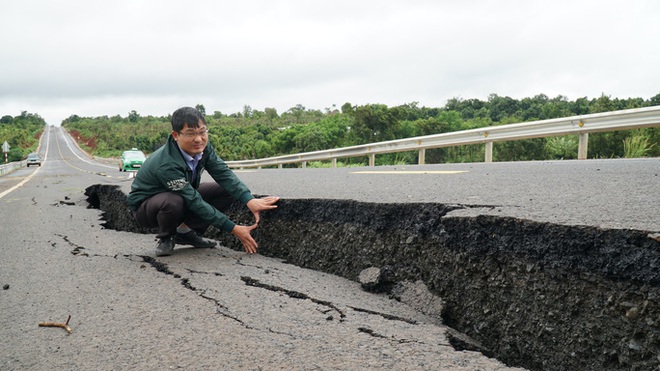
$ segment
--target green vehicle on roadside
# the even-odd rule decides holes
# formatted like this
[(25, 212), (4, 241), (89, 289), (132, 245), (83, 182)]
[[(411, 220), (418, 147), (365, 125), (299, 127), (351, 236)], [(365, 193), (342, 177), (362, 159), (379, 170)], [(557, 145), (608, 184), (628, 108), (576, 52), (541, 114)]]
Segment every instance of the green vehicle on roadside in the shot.
[(132, 148), (131, 150), (124, 151), (121, 156), (119, 167), (119, 171), (134, 171), (138, 170), (146, 159), (146, 157), (144, 153), (136, 148)]

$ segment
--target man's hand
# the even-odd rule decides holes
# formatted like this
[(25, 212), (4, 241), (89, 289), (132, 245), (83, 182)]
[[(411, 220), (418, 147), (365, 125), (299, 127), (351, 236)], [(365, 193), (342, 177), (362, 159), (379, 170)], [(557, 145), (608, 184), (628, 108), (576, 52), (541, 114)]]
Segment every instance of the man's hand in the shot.
[(246, 252), (251, 254), (256, 253), (258, 246), (257, 242), (253, 238), (251, 235), (251, 231), (257, 228), (257, 224), (256, 223), (250, 226), (243, 226), (237, 225), (232, 229), (231, 233), (239, 239), (243, 246)]
[(258, 224), (260, 220), (260, 212), (266, 210), (277, 208), (274, 204), (278, 202), (280, 198), (273, 196), (261, 198), (255, 198), (251, 200), (246, 205), (253, 214), (255, 218), (255, 223)]
[(270, 196), (263, 198), (250, 200), (247, 204), (248, 208), (253, 214), (255, 218), (255, 224), (248, 226), (243, 226), (237, 225), (232, 229), (231, 233), (237, 237), (242, 244), (247, 253), (256, 253), (257, 251), (258, 245), (251, 235), (251, 232), (256, 229), (260, 220), (260, 211), (278, 208), (274, 204), (279, 201), (279, 197)]

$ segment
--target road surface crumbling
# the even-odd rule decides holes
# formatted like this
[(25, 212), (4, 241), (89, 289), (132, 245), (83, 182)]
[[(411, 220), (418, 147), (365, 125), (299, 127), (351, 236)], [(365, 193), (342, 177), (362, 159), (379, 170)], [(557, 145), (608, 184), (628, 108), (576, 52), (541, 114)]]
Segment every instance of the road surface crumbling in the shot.
[[(660, 368), (660, 244), (654, 234), (646, 231), (560, 225), (493, 216), (447, 217), (447, 213), (461, 206), (426, 203), (381, 204), (341, 200), (307, 199), (282, 199), (277, 210), (263, 212), (261, 226), (253, 233), (260, 244), (260, 254), (283, 259), (296, 265), (338, 275), (357, 281), (365, 269), (374, 268), (387, 270), (387, 283), (381, 288), (400, 300), (401, 296), (394, 288), (417, 283), (442, 300), (442, 320), (458, 332), (451, 343), (456, 347), (469, 343), (476, 344), (484, 354), (495, 357), (511, 366), (519, 366), (534, 370), (555, 369), (649, 370)], [(86, 190), (89, 204), (103, 210), (106, 228), (139, 233), (153, 233), (137, 226), (125, 205), (125, 194), (117, 186), (95, 185)], [(220, 240), (224, 246), (239, 250), (243, 247), (230, 235), (211, 228), (205, 236)], [(226, 213), (240, 224), (251, 224), (251, 216), (243, 206), (236, 204)], [(461, 342), (462, 333), (471, 341)]]

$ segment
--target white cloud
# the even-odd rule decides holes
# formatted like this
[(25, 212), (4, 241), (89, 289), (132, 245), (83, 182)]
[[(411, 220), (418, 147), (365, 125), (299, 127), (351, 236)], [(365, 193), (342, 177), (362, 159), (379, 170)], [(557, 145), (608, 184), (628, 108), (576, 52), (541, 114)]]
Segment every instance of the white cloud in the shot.
[(245, 104), (260, 110), (271, 106), (282, 112), (300, 103), (310, 109), (323, 109), (334, 105), (377, 103), (396, 105), (418, 101), (420, 105), (440, 107), (453, 97), (486, 99), (489, 93), (520, 98), (540, 94), (595, 98), (602, 93), (620, 98), (635, 97), (649, 98), (660, 93), (660, 44), (656, 40), (660, 32), (660, 3), (652, 0), (495, 1), (479, 0), (458, 1), (264, 1), (234, 2), (203, 0), (90, 1), (2, 0), (0, 10), (0, 114), (38, 113), (53, 125), (74, 113), (82, 116), (123, 115), (133, 110), (144, 115), (166, 115), (181, 105), (205, 104), (207, 111), (238, 112)]

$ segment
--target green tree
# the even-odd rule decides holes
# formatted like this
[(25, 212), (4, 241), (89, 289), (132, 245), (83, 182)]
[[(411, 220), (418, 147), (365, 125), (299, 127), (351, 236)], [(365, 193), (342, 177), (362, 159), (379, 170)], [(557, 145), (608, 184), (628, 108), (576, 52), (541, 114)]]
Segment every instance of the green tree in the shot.
[(384, 141), (394, 139), (394, 129), (398, 121), (397, 111), (390, 109), (385, 105), (378, 104), (368, 105), (357, 107), (353, 115), (354, 119), (354, 123), (351, 131), (356, 138), (358, 143), (366, 143)]
[(519, 109), (519, 105), (517, 101), (509, 97), (501, 97), (496, 94), (490, 94), (488, 97), (488, 102), (490, 114), (490, 117), (493, 122), (497, 122), (501, 121), (505, 117), (514, 116)]
[(254, 143), (254, 152), (255, 158), (264, 158), (272, 156), (272, 151), (271, 144), (265, 140), (259, 140)]
[(272, 122), (273, 121), (277, 119), (279, 117), (276, 109), (274, 108), (265, 108), (265, 115), (268, 120)]
[(594, 113), (607, 112), (616, 110), (616, 106), (614, 102), (609, 96), (602, 94), (600, 97), (594, 100), (590, 104), (590, 113)]
[(9, 125), (11, 125), (13, 122), (13, 117), (9, 115), (5, 115), (4, 117), (3, 115), (1, 119), (0, 117), (0, 124)]
[(590, 108), (589, 107), (590, 103), (587, 97), (583, 97), (576, 99), (573, 103), (569, 102), (571, 114), (574, 115), (584, 115), (589, 113), (590, 112)]
[(649, 99), (648, 106), (656, 106), (660, 105), (660, 93), (658, 93), (658, 94), (654, 96)]
[(354, 108), (348, 101), (341, 106), (341, 112), (344, 114), (352, 114), (354, 110)]
[(135, 110), (131, 110), (128, 115), (128, 121), (134, 123), (138, 122), (139, 118), (140, 120), (140, 116)]
[(482, 118), (490, 115), (485, 102), (478, 99), (471, 99), (465, 100), (458, 98), (449, 99), (445, 106), (446, 110), (459, 112), (463, 120), (467, 120), (475, 118)]
[[(14, 147), (12, 146), (7, 154), (7, 161), (10, 162), (14, 162), (23, 160), (27, 155), (30, 151), (29, 150), (25, 151), (22, 148), (18, 147)], [(4, 158), (2, 158), (2, 163), (4, 163)]]
[(243, 117), (248, 118), (252, 117), (253, 113), (253, 111), (252, 107), (248, 105), (244, 105), (243, 108), (243, 112), (242, 110)]

